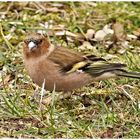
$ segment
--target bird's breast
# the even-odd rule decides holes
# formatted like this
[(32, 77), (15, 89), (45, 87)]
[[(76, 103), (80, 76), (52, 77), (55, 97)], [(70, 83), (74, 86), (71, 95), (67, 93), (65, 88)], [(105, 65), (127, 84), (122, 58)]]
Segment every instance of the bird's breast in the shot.
[(29, 59), (31, 60), (25, 61), (25, 66), (31, 78), (35, 83), (41, 87), (45, 79), (45, 89), (48, 90), (52, 91), (54, 88), (55, 86), (55, 90), (58, 91), (69, 91), (74, 89), (79, 88), (91, 82), (92, 81), (92, 77), (90, 75), (80, 72), (74, 72), (70, 74), (67, 74), (60, 72), (61, 67), (58, 65), (48, 60), (44, 59), (45, 60), (39, 59), (35, 60)]

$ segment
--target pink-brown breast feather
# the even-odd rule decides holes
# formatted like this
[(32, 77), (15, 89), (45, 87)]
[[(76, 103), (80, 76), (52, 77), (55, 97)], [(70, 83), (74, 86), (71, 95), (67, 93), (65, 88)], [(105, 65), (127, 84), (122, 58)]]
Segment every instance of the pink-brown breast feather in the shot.
[(82, 55), (79, 54), (62, 47), (59, 47), (55, 49), (54, 50), (48, 57), (47, 54), (47, 53), (39, 57), (31, 58), (30, 57), (27, 61), (25, 57), (25, 66), (29, 74), (33, 81), (39, 85), (41, 87), (45, 78), (46, 82), (46, 86), (44, 87), (48, 90), (53, 90), (55, 83), (56, 89), (56, 91), (67, 91), (72, 90), (76, 88), (78, 88), (87, 84), (90, 82), (91, 82), (92, 77), (90, 75), (83, 73), (76, 72), (69, 74), (65, 74), (62, 72), (61, 71), (62, 67), (65, 66), (81, 61), (85, 59)]

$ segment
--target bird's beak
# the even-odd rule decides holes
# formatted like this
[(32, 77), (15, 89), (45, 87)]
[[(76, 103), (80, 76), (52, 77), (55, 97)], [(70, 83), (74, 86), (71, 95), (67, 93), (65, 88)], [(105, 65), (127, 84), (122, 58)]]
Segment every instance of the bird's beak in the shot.
[(35, 47), (37, 47), (37, 46), (34, 42), (30, 41), (32, 42), (29, 42), (28, 47), (30, 51)]

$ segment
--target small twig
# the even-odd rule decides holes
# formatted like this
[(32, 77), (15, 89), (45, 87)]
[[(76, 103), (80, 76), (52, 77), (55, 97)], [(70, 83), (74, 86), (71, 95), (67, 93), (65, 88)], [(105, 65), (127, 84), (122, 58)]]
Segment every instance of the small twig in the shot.
[(122, 87), (120, 87), (120, 88), (126, 96), (132, 100), (135, 105), (136, 105), (135, 99)]
[(45, 85), (45, 78), (42, 85), (41, 95), (40, 102), (40, 109), (41, 111), (41, 106), (43, 98)]
[(52, 99), (51, 106), (55, 105), (54, 104), (55, 98), (55, 89), (56, 87), (54, 83), (54, 88), (52, 92)]
[(33, 2), (33, 4), (40, 10), (41, 8), (44, 12), (46, 9), (40, 2)]

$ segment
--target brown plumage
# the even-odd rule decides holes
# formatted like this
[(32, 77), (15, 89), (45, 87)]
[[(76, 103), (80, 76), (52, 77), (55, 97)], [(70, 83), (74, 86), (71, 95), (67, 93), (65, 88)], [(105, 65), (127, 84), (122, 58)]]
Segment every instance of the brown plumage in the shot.
[(122, 68), (126, 66), (125, 64), (115, 63), (109, 63), (104, 60), (93, 55), (85, 56), (77, 52), (75, 52), (67, 48), (54, 46), (50, 44), (46, 38), (39, 34), (35, 33), (30, 35), (29, 35), (25, 41), (25, 43), (23, 49), (24, 61), (25, 67), (33, 81), (40, 86), (42, 86), (44, 79), (45, 81), (45, 89), (48, 90), (52, 91), (54, 88), (54, 84), (55, 86), (55, 90), (58, 91), (70, 91), (74, 89), (79, 88), (85, 85), (89, 84), (94, 81), (101, 80), (118, 76), (123, 76), (127, 77), (138, 78), (140, 79), (140, 73), (136, 73), (128, 72), (123, 69)]

